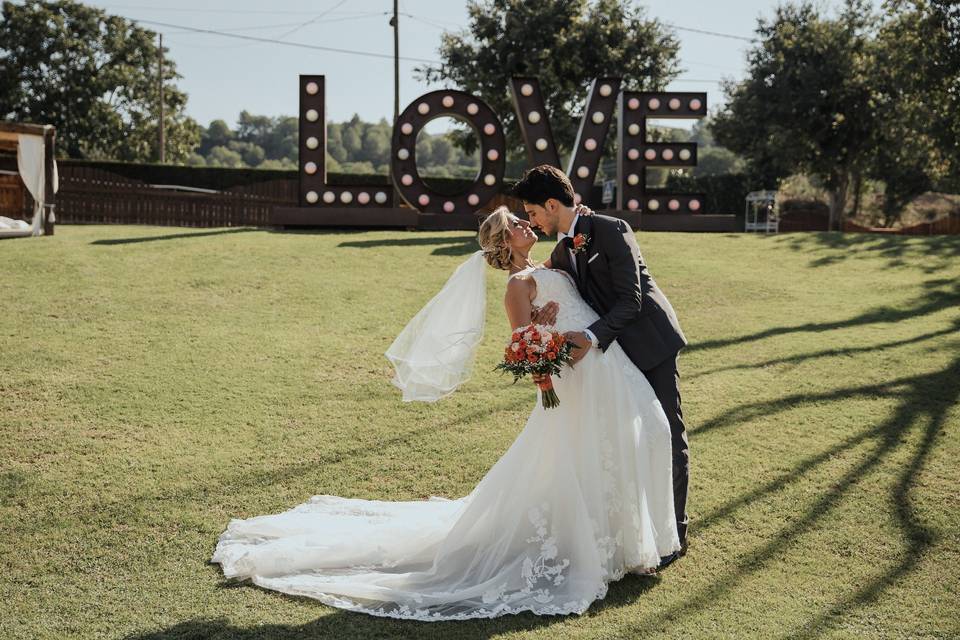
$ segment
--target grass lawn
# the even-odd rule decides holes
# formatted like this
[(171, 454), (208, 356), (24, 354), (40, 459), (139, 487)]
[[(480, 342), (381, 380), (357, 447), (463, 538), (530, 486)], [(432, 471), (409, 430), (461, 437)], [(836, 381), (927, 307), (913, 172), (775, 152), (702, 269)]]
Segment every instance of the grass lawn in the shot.
[(62, 225), (53, 237), (0, 240), (0, 638), (586, 638), (957, 638), (960, 632), (960, 239), (822, 234), (747, 235), (640, 233), (640, 245), (655, 277), (676, 308), (691, 345), (681, 356), (681, 386), (691, 442), (691, 552), (656, 578), (626, 577), (582, 617), (509, 616), (490, 621), (419, 623), (361, 616), (244, 584), (227, 584), (209, 558), (228, 519), (282, 511), (321, 493), (397, 500), (466, 495), (521, 431), (536, 390), (492, 371), (508, 329), (500, 301), (505, 274), (490, 270), (487, 333), (473, 379), (456, 394), (434, 405), (401, 403), (383, 353), (397, 333), (475, 247), (471, 233), (277, 232), (264, 230)]

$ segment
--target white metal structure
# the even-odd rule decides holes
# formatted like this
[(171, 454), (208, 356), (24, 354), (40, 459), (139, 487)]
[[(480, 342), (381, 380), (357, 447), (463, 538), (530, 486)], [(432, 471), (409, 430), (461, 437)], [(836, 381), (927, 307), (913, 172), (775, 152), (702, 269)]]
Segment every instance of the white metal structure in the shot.
[(745, 209), (745, 231), (760, 231), (777, 233), (779, 229), (779, 213), (776, 201), (777, 191), (752, 191), (746, 196)]

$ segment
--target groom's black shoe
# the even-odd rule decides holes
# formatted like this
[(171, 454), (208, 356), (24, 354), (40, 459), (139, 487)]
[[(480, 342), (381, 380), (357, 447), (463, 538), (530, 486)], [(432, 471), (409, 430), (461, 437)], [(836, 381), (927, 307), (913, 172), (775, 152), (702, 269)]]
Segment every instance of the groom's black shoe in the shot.
[(685, 539), (681, 544), (681, 549), (661, 558), (660, 564), (658, 566), (656, 571), (660, 571), (668, 566), (686, 554), (687, 550), (687, 542)]

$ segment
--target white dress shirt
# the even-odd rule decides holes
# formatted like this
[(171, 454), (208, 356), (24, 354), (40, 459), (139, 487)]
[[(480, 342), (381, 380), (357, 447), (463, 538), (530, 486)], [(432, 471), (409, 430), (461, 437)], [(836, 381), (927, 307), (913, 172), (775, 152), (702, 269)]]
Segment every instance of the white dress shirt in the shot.
[[(566, 233), (562, 232), (558, 232), (558, 241), (562, 242), (567, 237), (574, 237), (575, 233), (575, 228), (579, 218), (579, 214), (576, 214), (573, 219), (569, 228)], [(599, 342), (595, 335), (588, 329), (584, 329), (583, 332), (591, 342), (595, 348), (599, 348)], [(568, 248), (567, 249), (570, 261), (571, 267), (575, 273), (578, 273), (576, 265), (576, 257), (574, 251)]]

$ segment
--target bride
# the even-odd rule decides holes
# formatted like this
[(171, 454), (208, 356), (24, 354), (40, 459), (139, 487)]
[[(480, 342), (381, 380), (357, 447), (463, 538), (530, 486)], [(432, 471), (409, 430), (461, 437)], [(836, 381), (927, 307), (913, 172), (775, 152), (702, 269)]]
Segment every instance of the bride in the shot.
[[(470, 493), (460, 498), (394, 502), (317, 495), (286, 512), (232, 520), (222, 533), (211, 561), (221, 565), (226, 578), (249, 578), (260, 587), (316, 599), (331, 606), (381, 616), (429, 621), (486, 618), (528, 611), (538, 614), (580, 614), (607, 593), (608, 584), (629, 572), (647, 574), (657, 567), (661, 558), (680, 549), (673, 505), (670, 427), (651, 386), (615, 342), (605, 352), (590, 348), (578, 363), (553, 379), (560, 407), (545, 410), (539, 398), (519, 436)], [(529, 324), (532, 308), (554, 301), (560, 304), (555, 326), (562, 332), (582, 330), (598, 318), (565, 272), (534, 264), (528, 254), (538, 238), (528, 224), (501, 207), (483, 220), (478, 238), (482, 249), (461, 265), (438, 295), (412, 320), (387, 353), (398, 373), (393, 382), (404, 391), (404, 399), (435, 400), (452, 392), (466, 377), (483, 328), (485, 263), (510, 272), (505, 303), (512, 328)]]

